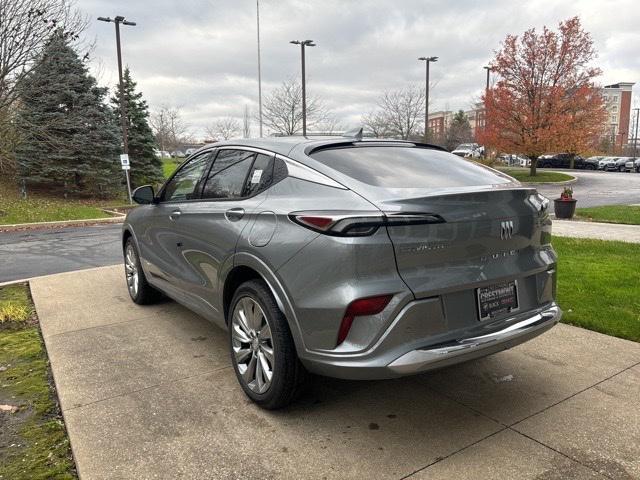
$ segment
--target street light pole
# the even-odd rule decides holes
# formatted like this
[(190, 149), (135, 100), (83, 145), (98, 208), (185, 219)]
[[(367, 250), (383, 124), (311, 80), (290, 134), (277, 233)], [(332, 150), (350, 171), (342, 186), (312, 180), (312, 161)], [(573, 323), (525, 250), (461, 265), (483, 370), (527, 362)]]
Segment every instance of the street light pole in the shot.
[(636, 112), (635, 126), (634, 143), (634, 157), (637, 157), (637, 153), (638, 135), (638, 125), (640, 118), (640, 108), (635, 108), (632, 110)]
[[(120, 38), (120, 24), (131, 26), (136, 26), (135, 22), (128, 21), (122, 16), (117, 16), (113, 19), (106, 17), (98, 17), (98, 21), (111, 22), (115, 24), (116, 38), (117, 56), (119, 79), (119, 95), (120, 107), (121, 125), (123, 137), (123, 153), (127, 156), (129, 151), (128, 146), (128, 129), (127, 114), (125, 100), (122, 63), (121, 45)], [(129, 171), (127, 168), (125, 172), (127, 184), (127, 190), (130, 204), (133, 203), (132, 198)]]
[(428, 144), (429, 128), (428, 124), (429, 108), (429, 83), (430, 63), (437, 61), (439, 57), (435, 56), (430, 57), (419, 57), (418, 60), (425, 61), (426, 65), (425, 86), (425, 119), (424, 142)]
[(485, 90), (488, 91), (490, 86), (490, 73), (492, 69), (490, 66), (485, 66), (482, 68), (486, 70), (486, 86)]
[(259, 134), (262, 139), (263, 136), (263, 123), (262, 100), (261, 75), (261, 59), (260, 36), (260, 28), (259, 5), (259, 0), (256, 0), (257, 22), (257, 44), (258, 66), (258, 92), (259, 114)]
[(305, 59), (305, 47), (307, 46), (312, 47), (317, 45), (311, 40), (305, 40), (301, 41), (297, 40), (290, 41), (291, 45), (292, 44), (300, 45), (301, 49), (301, 66), (302, 88), (302, 111), (303, 131), (302, 135), (306, 137), (307, 132), (306, 111), (306, 82)]
[(488, 121), (487, 110), (486, 105), (486, 101), (490, 86), (490, 73), (492, 69), (491, 66), (485, 66), (482, 68), (486, 70), (486, 80), (485, 95), (484, 116), (483, 128), (486, 130), (487, 129)]

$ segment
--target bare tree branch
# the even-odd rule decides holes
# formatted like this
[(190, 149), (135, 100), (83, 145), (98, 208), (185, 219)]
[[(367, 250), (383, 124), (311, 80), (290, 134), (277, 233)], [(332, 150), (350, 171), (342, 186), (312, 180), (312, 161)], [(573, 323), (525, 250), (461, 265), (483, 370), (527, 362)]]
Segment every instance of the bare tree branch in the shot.
[(424, 128), (425, 90), (419, 86), (413, 85), (408, 87), (396, 90), (384, 92), (378, 100), (378, 110), (363, 116), (363, 124), (377, 136), (391, 136), (406, 139), (419, 134), (420, 130)]
[(162, 104), (158, 110), (153, 112), (150, 117), (149, 122), (156, 137), (156, 140), (162, 151), (167, 150), (174, 150), (178, 148), (180, 144), (188, 142), (190, 139), (189, 126), (183, 122), (179, 107), (172, 107)]
[(73, 0), (1, 0), (0, 5), (0, 108), (4, 107), (13, 102), (16, 96), (16, 83), (20, 78), (32, 65), (53, 33), (59, 31), (70, 40), (77, 41), (88, 24), (88, 18), (77, 9)]
[[(291, 79), (283, 82), (281, 86), (271, 92), (266, 98), (263, 104), (263, 123), (271, 130), (277, 133), (285, 135), (293, 135), (302, 131), (302, 89), (300, 83)], [(307, 111), (307, 126), (308, 130), (312, 130), (327, 119), (328, 114), (322, 101), (317, 96), (307, 96), (306, 113)]]
[(238, 137), (241, 132), (241, 126), (239, 121), (232, 117), (225, 117), (216, 121), (211, 125), (205, 127), (205, 131), (210, 138), (216, 140), (226, 140)]

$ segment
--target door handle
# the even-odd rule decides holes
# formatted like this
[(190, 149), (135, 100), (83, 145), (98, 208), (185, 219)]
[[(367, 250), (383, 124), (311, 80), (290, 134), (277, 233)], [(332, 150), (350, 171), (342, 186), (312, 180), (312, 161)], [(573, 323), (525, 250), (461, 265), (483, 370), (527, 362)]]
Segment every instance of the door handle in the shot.
[(226, 211), (225, 215), (228, 220), (231, 221), (237, 221), (243, 218), (245, 211), (243, 208), (234, 208)]
[(173, 210), (169, 216), (170, 221), (171, 220), (174, 221), (178, 220), (181, 214), (181, 211), (179, 210)]

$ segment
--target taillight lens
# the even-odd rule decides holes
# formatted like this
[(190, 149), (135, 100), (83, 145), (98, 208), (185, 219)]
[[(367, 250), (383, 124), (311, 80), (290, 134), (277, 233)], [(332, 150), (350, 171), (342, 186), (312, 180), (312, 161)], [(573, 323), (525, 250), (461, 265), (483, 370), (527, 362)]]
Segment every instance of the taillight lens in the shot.
[(393, 295), (382, 295), (380, 296), (369, 297), (356, 300), (350, 303), (346, 310), (339, 329), (337, 341), (337, 345), (340, 345), (346, 338), (349, 332), (355, 317), (360, 316), (374, 315), (380, 313), (387, 306)]
[(397, 213), (385, 215), (381, 212), (328, 212), (294, 212), (288, 215), (292, 221), (312, 230), (329, 235), (351, 237), (372, 235), (380, 226), (399, 226), (417, 224), (444, 223), (444, 219), (438, 215), (427, 213)]

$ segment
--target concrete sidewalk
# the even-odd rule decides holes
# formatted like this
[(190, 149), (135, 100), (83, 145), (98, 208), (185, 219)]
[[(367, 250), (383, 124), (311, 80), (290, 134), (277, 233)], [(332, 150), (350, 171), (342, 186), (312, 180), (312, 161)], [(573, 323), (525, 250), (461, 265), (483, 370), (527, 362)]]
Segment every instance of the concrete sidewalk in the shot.
[(229, 358), (226, 333), (171, 301), (151, 307), (137, 307), (129, 300), (120, 266), (41, 277), (30, 282), (81, 479), (222, 478), (373, 478), (377, 479), (426, 478), (529, 478), (548, 479), (587, 478), (640, 478), (640, 345), (562, 324), (531, 342), (487, 358), (424, 375), (390, 381), (352, 382), (318, 378), (299, 402), (285, 411), (265, 412), (248, 401), (237, 384)]
[(552, 232), (554, 235), (579, 238), (588, 238), (604, 240), (614, 240), (635, 243), (640, 243), (640, 226), (632, 225), (604, 223), (554, 219), (553, 222)]

